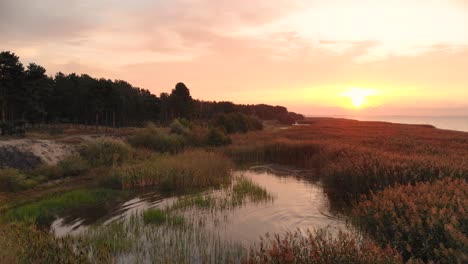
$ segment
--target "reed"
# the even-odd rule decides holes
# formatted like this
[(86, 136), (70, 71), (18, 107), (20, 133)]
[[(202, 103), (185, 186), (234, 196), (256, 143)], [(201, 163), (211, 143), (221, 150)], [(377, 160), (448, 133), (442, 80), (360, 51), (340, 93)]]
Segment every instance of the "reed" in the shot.
[(196, 189), (219, 186), (230, 182), (230, 173), (233, 166), (229, 159), (218, 153), (210, 152), (199, 150), (193, 150), (174, 155), (162, 155), (156, 156), (148, 160), (133, 164), (124, 165), (116, 168), (111, 172), (111, 177), (120, 181), (121, 185), (124, 189), (143, 187), (154, 186), (166, 191), (186, 191), (192, 189)]
[(289, 232), (283, 235), (279, 235), (267, 236), (261, 240), (259, 246), (252, 248), (247, 259), (242, 262), (246, 264), (286, 263), (312, 263), (321, 264), (338, 263), (369, 264), (390, 264), (403, 263), (401, 257), (396, 250), (389, 248), (382, 249), (371, 241), (349, 233), (340, 232), (336, 235), (331, 233), (327, 230), (322, 229), (315, 231), (308, 231), (304, 233), (299, 231)]
[(426, 182), (421, 182), (414, 185), (398, 185), (373, 194), (367, 200), (363, 200), (353, 211), (355, 225), (373, 237), (381, 246), (390, 245), (401, 252), (405, 260), (418, 259), (427, 263), (431, 261), (438, 263), (466, 263), (468, 259), (467, 251), (468, 247), (468, 184), (466, 180), (446, 178), (432, 183)]

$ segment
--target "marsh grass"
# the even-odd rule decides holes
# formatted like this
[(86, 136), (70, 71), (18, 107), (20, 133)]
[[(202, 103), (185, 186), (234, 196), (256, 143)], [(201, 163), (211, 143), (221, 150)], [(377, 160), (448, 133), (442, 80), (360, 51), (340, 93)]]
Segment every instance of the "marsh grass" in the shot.
[(193, 150), (174, 155), (164, 155), (156, 156), (148, 160), (133, 164), (124, 165), (113, 169), (110, 176), (119, 181), (124, 189), (153, 186), (159, 187), (163, 191), (187, 191), (210, 187), (214, 187), (229, 183), (231, 172), (233, 166), (229, 159), (218, 153), (197, 150)]
[(33, 179), (29, 179), (27, 175), (23, 172), (17, 169), (5, 168), (7, 169), (0, 169), (0, 192), (15, 192), (27, 189), (33, 187), (38, 184), (38, 181)]
[(274, 263), (312, 263), (323, 264), (338, 263), (369, 264), (397, 264), (404, 263), (397, 251), (390, 248), (382, 249), (371, 241), (349, 233), (340, 232), (336, 235), (324, 229), (313, 231), (307, 231), (305, 234), (299, 231), (289, 232), (283, 235), (268, 235), (262, 239), (259, 245), (251, 249), (248, 258), (242, 263), (250, 264), (263, 263), (261, 264)]
[(168, 207), (168, 211), (185, 210), (191, 208), (195, 208), (205, 210), (210, 210), (214, 213), (233, 209), (243, 205), (249, 202), (254, 203), (272, 202), (274, 198), (267, 190), (246, 177), (241, 176), (235, 178), (232, 184), (214, 193), (202, 194), (179, 198), (178, 200)]
[(181, 226), (185, 224), (185, 220), (182, 216), (176, 215), (171, 214), (169, 211), (160, 209), (158, 208), (147, 209), (143, 214), (143, 220), (145, 224), (152, 224), (159, 225), (167, 223), (174, 226)]
[(91, 262), (98, 261), (108, 263), (122, 262), (127, 263), (239, 263), (241, 259), (246, 257), (246, 250), (238, 243), (223, 240), (216, 234), (212, 234), (203, 227), (189, 221), (185, 224), (175, 226), (165, 218), (165, 213), (158, 212), (156, 218), (158, 224), (147, 224), (142, 215), (136, 214), (125, 220), (119, 220), (108, 225), (90, 229), (73, 239), (86, 246)]
[(250, 179), (243, 177), (239, 177), (235, 182), (232, 188), (232, 195), (233, 203), (243, 203), (247, 199), (252, 202), (256, 202), (272, 200), (273, 198), (267, 191), (267, 190), (254, 182)]
[(15, 223), (11, 224), (0, 225), (0, 263), (67, 263), (74, 264), (89, 263), (87, 256), (73, 244), (64, 239), (54, 238), (50, 233), (40, 230), (33, 226), (29, 226), (22, 224)]
[(132, 157), (132, 149), (129, 145), (124, 142), (120, 140), (112, 139), (103, 139), (101, 140), (97, 140), (85, 143), (80, 150), (80, 154), (90, 165), (95, 166), (111, 166), (118, 165), (122, 164), (127, 161)]
[(468, 185), (466, 180), (448, 178), (431, 183), (427, 182), (421, 182), (414, 185), (403, 185), (387, 188), (380, 192), (374, 193), (367, 199), (362, 201), (353, 211), (354, 222), (360, 229), (369, 234), (382, 246), (389, 244), (399, 250), (406, 260), (413, 259), (418, 259), (427, 263), (431, 261), (438, 263), (466, 263), (468, 259), (468, 216), (467, 212), (468, 206)]
[(39, 200), (39, 201), (23, 205), (8, 210), (0, 219), (4, 221), (10, 222), (14, 221), (29, 224), (43, 224), (48, 223), (56, 217), (56, 216), (78, 208), (95, 205), (101, 203), (114, 201), (117, 197), (126, 195), (126, 193), (107, 189), (93, 189), (89, 190), (77, 190), (43, 199)]

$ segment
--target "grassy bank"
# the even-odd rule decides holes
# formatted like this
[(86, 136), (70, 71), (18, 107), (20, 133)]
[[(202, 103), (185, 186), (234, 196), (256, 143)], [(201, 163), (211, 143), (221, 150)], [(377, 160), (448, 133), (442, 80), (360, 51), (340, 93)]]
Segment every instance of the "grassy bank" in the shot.
[(114, 190), (106, 189), (91, 189), (89, 190), (77, 190), (50, 197), (41, 199), (39, 201), (20, 206), (9, 210), (0, 218), (2, 221), (13, 222), (20, 222), (28, 224), (41, 224), (48, 223), (56, 217), (67, 212), (80, 208), (115, 201), (120, 196), (125, 195), (125, 193)]

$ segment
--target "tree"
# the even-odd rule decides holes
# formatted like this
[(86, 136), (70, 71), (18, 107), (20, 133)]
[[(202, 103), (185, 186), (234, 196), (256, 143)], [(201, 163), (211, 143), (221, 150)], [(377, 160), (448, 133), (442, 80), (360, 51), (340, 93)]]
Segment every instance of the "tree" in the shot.
[(193, 100), (190, 94), (189, 90), (184, 83), (179, 82), (172, 91), (170, 97), (170, 107), (172, 110), (172, 114), (171, 118), (185, 118), (190, 119), (192, 114), (193, 106)]
[(23, 66), (19, 60), (19, 57), (9, 51), (5, 51), (0, 53), (0, 102), (1, 118), (4, 123), (7, 119), (7, 114), (8, 108), (13, 108), (12, 101), (20, 99), (21, 90), (22, 86), (22, 82), (24, 70)]

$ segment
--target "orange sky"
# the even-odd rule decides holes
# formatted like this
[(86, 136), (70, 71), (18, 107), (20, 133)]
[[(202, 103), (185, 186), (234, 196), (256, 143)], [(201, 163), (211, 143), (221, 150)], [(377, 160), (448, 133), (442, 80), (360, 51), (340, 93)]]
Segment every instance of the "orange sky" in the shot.
[(172, 89), (176, 82), (185, 81), (195, 98), (210, 100), (228, 100), (240, 103), (258, 103), (281, 104), (301, 113), (324, 115), (349, 114), (468, 115), (468, 0), (394, 0), (390, 1), (368, 0), (295, 0), (283, 1), (261, 0), (238, 1), (222, 0), (141, 0), (127, 1), (105, 0), (36, 1), (18, 0), (3, 0), (0, 4), (0, 50), (11, 50), (21, 57), (22, 63), (35, 62), (47, 68), (50, 75), (58, 71), (84, 73), (99, 77), (122, 79), (158, 94)]

